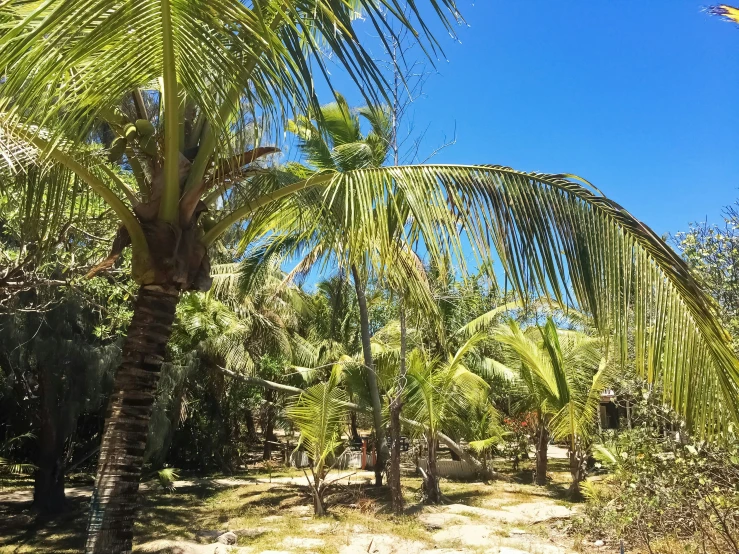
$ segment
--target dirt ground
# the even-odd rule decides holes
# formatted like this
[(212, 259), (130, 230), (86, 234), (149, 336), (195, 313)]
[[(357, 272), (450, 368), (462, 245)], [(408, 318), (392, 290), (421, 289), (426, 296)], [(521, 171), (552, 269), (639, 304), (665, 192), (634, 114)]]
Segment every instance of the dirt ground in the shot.
[[(399, 517), (391, 515), (389, 489), (372, 487), (372, 474), (344, 472), (344, 476), (331, 490), (328, 497), (329, 515), (319, 519), (313, 517), (311, 500), (302, 472), (291, 471), (269, 476), (265, 474), (180, 480), (174, 493), (159, 492), (153, 484), (143, 488), (141, 510), (136, 527), (136, 552), (191, 554), (280, 554), (295, 553), (356, 554), (443, 554), (485, 553), (496, 554), (561, 554), (586, 551), (612, 552), (617, 550), (583, 546), (579, 540), (567, 535), (568, 523), (579, 507), (564, 500), (568, 477), (565, 459), (551, 459), (551, 483), (547, 488), (530, 485), (530, 472), (526, 462), (510, 482), (454, 482), (443, 479), (441, 487), (447, 501), (438, 507), (419, 504), (421, 480), (410, 471), (403, 481), (407, 512)], [(29, 491), (23, 488), (0, 491), (0, 553), (48, 553), (79, 552), (83, 545), (89, 486), (70, 487), (69, 508), (64, 515), (50, 521), (39, 520), (28, 507)], [(228, 531), (234, 532), (236, 543), (229, 546), (216, 542), (217, 537)]]

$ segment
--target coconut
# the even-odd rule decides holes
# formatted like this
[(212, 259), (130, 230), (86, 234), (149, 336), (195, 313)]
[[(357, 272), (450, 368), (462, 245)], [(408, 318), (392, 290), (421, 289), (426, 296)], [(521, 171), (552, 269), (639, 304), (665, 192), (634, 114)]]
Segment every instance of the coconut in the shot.
[(145, 119), (137, 119), (135, 122), (135, 127), (139, 135), (143, 137), (149, 137), (155, 134), (155, 128), (149, 120)]
[(133, 124), (127, 124), (124, 129), (124, 134), (127, 140), (133, 140), (137, 135), (137, 129), (135, 125)]
[(113, 162), (117, 161), (122, 155), (125, 151), (127, 145), (127, 141), (125, 137), (118, 137), (113, 141), (109, 151), (109, 161)]

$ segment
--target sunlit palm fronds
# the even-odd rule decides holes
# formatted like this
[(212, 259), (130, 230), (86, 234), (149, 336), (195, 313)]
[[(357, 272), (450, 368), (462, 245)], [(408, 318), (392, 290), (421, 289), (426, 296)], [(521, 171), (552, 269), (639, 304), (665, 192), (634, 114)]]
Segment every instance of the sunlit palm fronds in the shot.
[[(55, 129), (65, 128), (71, 137), (86, 129), (100, 110), (115, 107), (122, 97), (138, 87), (145, 87), (170, 72), (174, 72), (184, 95), (194, 100), (212, 124), (224, 129), (241, 95), (245, 95), (247, 103), (283, 116), (293, 107), (308, 106), (314, 99), (313, 75), (327, 74), (327, 53), (343, 65), (371, 99), (385, 83), (370, 54), (361, 46), (353, 26), (360, 12), (381, 35), (391, 30), (387, 22), (397, 20), (433, 49), (437, 44), (415, 10), (405, 11), (400, 0), (346, 2), (342, 0), (310, 0), (287, 3), (275, 0), (241, 2), (234, 0), (148, 0), (136, 2), (97, 0), (83, 3), (58, 1), (31, 3), (19, 0), (0, 4), (0, 60), (6, 75), (3, 86), (6, 107), (10, 98), (15, 113), (40, 124), (52, 123)], [(430, 0), (430, 4), (448, 28), (458, 15), (452, 0)], [(223, 104), (231, 104), (224, 117)]]
[(516, 361), (517, 377), (525, 386), (530, 397), (531, 407), (551, 418), (548, 425), (550, 433), (558, 440), (574, 441), (577, 436), (589, 440), (597, 426), (598, 409), (601, 393), (612, 384), (615, 366), (608, 359), (608, 348), (599, 340), (579, 332), (558, 329), (550, 317), (543, 328), (534, 328), (528, 334), (514, 321), (500, 327), (494, 334), (494, 338), (509, 347)]
[(332, 456), (341, 443), (341, 433), (346, 423), (348, 395), (345, 391), (338, 387), (338, 378), (334, 373), (328, 381), (309, 387), (286, 410), (287, 417), (292, 421), (300, 432), (299, 447), (303, 447), (313, 463), (316, 473), (320, 474), (324, 468), (327, 460)]
[(422, 423), (428, 432), (436, 433), (454, 425), (457, 419), (464, 416), (471, 404), (484, 394), (488, 387), (485, 381), (465, 367), (463, 363), (464, 354), (461, 349), (455, 356), (444, 362), (426, 356), (422, 351), (417, 349), (408, 356), (407, 386), (404, 392), (405, 402), (404, 410), (408, 418)]
[(727, 5), (719, 5), (708, 8), (709, 13), (722, 17), (729, 21), (739, 24), (739, 8)]
[(415, 235), (423, 237), (424, 246), (432, 259), (446, 260), (451, 254), (464, 264), (463, 236), (467, 237), (480, 259), (496, 252), (514, 288), (522, 298), (550, 297), (562, 305), (574, 305), (590, 314), (603, 335), (614, 334), (624, 362), (628, 356), (627, 337), (634, 336), (633, 364), (652, 381), (664, 381), (665, 400), (684, 416), (694, 430), (705, 435), (719, 435), (731, 421), (739, 421), (739, 363), (731, 350), (727, 335), (717, 322), (714, 303), (703, 293), (681, 258), (648, 228), (619, 205), (566, 176), (525, 173), (499, 166), (443, 166), (439, 165), (378, 168), (337, 173), (329, 177), (322, 191), (325, 207), (341, 198), (347, 253), (351, 261), (363, 255), (366, 237), (373, 237), (380, 258), (390, 259), (398, 240), (390, 236), (385, 221), (403, 207), (409, 211)]

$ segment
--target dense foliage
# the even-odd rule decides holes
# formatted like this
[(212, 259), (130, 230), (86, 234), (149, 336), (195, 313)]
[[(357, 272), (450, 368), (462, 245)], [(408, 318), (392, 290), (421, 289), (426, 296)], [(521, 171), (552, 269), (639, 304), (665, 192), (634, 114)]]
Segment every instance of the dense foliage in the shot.
[(660, 403), (658, 392), (642, 385), (635, 405), (632, 428), (604, 435), (603, 442), (596, 451), (597, 460), (610, 472), (601, 480), (588, 483), (585, 490), (588, 500), (583, 518), (576, 525), (577, 529), (595, 538), (609, 540), (616, 544), (620, 539), (651, 552), (669, 551), (670, 544), (679, 545), (687, 551), (721, 553), (739, 551), (739, 441), (733, 434), (724, 445), (700, 441), (691, 437), (674, 413)]

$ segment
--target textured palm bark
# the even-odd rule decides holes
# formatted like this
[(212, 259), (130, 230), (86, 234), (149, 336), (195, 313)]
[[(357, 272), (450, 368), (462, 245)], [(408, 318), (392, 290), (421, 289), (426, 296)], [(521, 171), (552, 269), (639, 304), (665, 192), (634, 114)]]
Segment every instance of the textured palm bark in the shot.
[(577, 445), (574, 449), (570, 448), (569, 455), (570, 469), (572, 481), (568, 491), (568, 496), (573, 500), (580, 500), (582, 496), (581, 487), (581, 482), (584, 480), (586, 471), (586, 456)]
[(245, 412), (245, 420), (247, 428), (247, 433), (248, 441), (252, 443), (257, 443), (258, 439), (253, 413), (251, 409), (247, 409)]
[(274, 413), (274, 391), (268, 389), (265, 393), (266, 406), (265, 425), (263, 432), (264, 437), (263, 454), (262, 459), (266, 461), (271, 459), (274, 442), (276, 442), (276, 437), (274, 433), (275, 414)]
[(536, 485), (547, 485), (548, 453), (548, 446), (549, 434), (543, 422), (540, 422), (537, 434), (536, 457)]
[(122, 352), (122, 362), (116, 373), (108, 409), (101, 448), (96, 481), (91, 502), (86, 549), (87, 554), (123, 554), (132, 552), (133, 526), (138, 500), (137, 496), (148, 431), (148, 427), (161, 367), (171, 333), (179, 294), (177, 290), (158, 287), (141, 287), (135, 304), (133, 317)]
[(406, 378), (406, 325), (404, 308), (401, 304), (400, 311), (400, 350), (399, 371), (394, 398), (390, 406), (390, 419), (391, 449), (389, 478), (391, 489), (393, 512), (397, 515), (401, 515), (404, 507), (401, 484), (400, 466), (401, 456), (401, 423), (400, 419), (402, 407), (402, 396)]
[(357, 441), (361, 440), (358, 430), (357, 421), (357, 417), (355, 412), (350, 412), (350, 430), (353, 441)]
[(364, 287), (356, 266), (352, 265), (352, 273), (356, 290), (360, 315), (361, 338), (364, 361), (367, 371), (367, 377), (372, 406), (373, 421), (377, 443), (377, 458), (375, 466), (375, 486), (381, 486), (384, 466), (389, 454), (382, 421), (382, 405), (377, 378), (375, 373), (371, 349), (371, 341), (369, 325), (369, 315)]
[(441, 494), (439, 486), (439, 482), (437, 466), (437, 443), (436, 436), (432, 434), (427, 436), (427, 447), (428, 451), (427, 462), (427, 471), (424, 480), (424, 486), (426, 494), (426, 502), (432, 504), (437, 504), (441, 502)]

